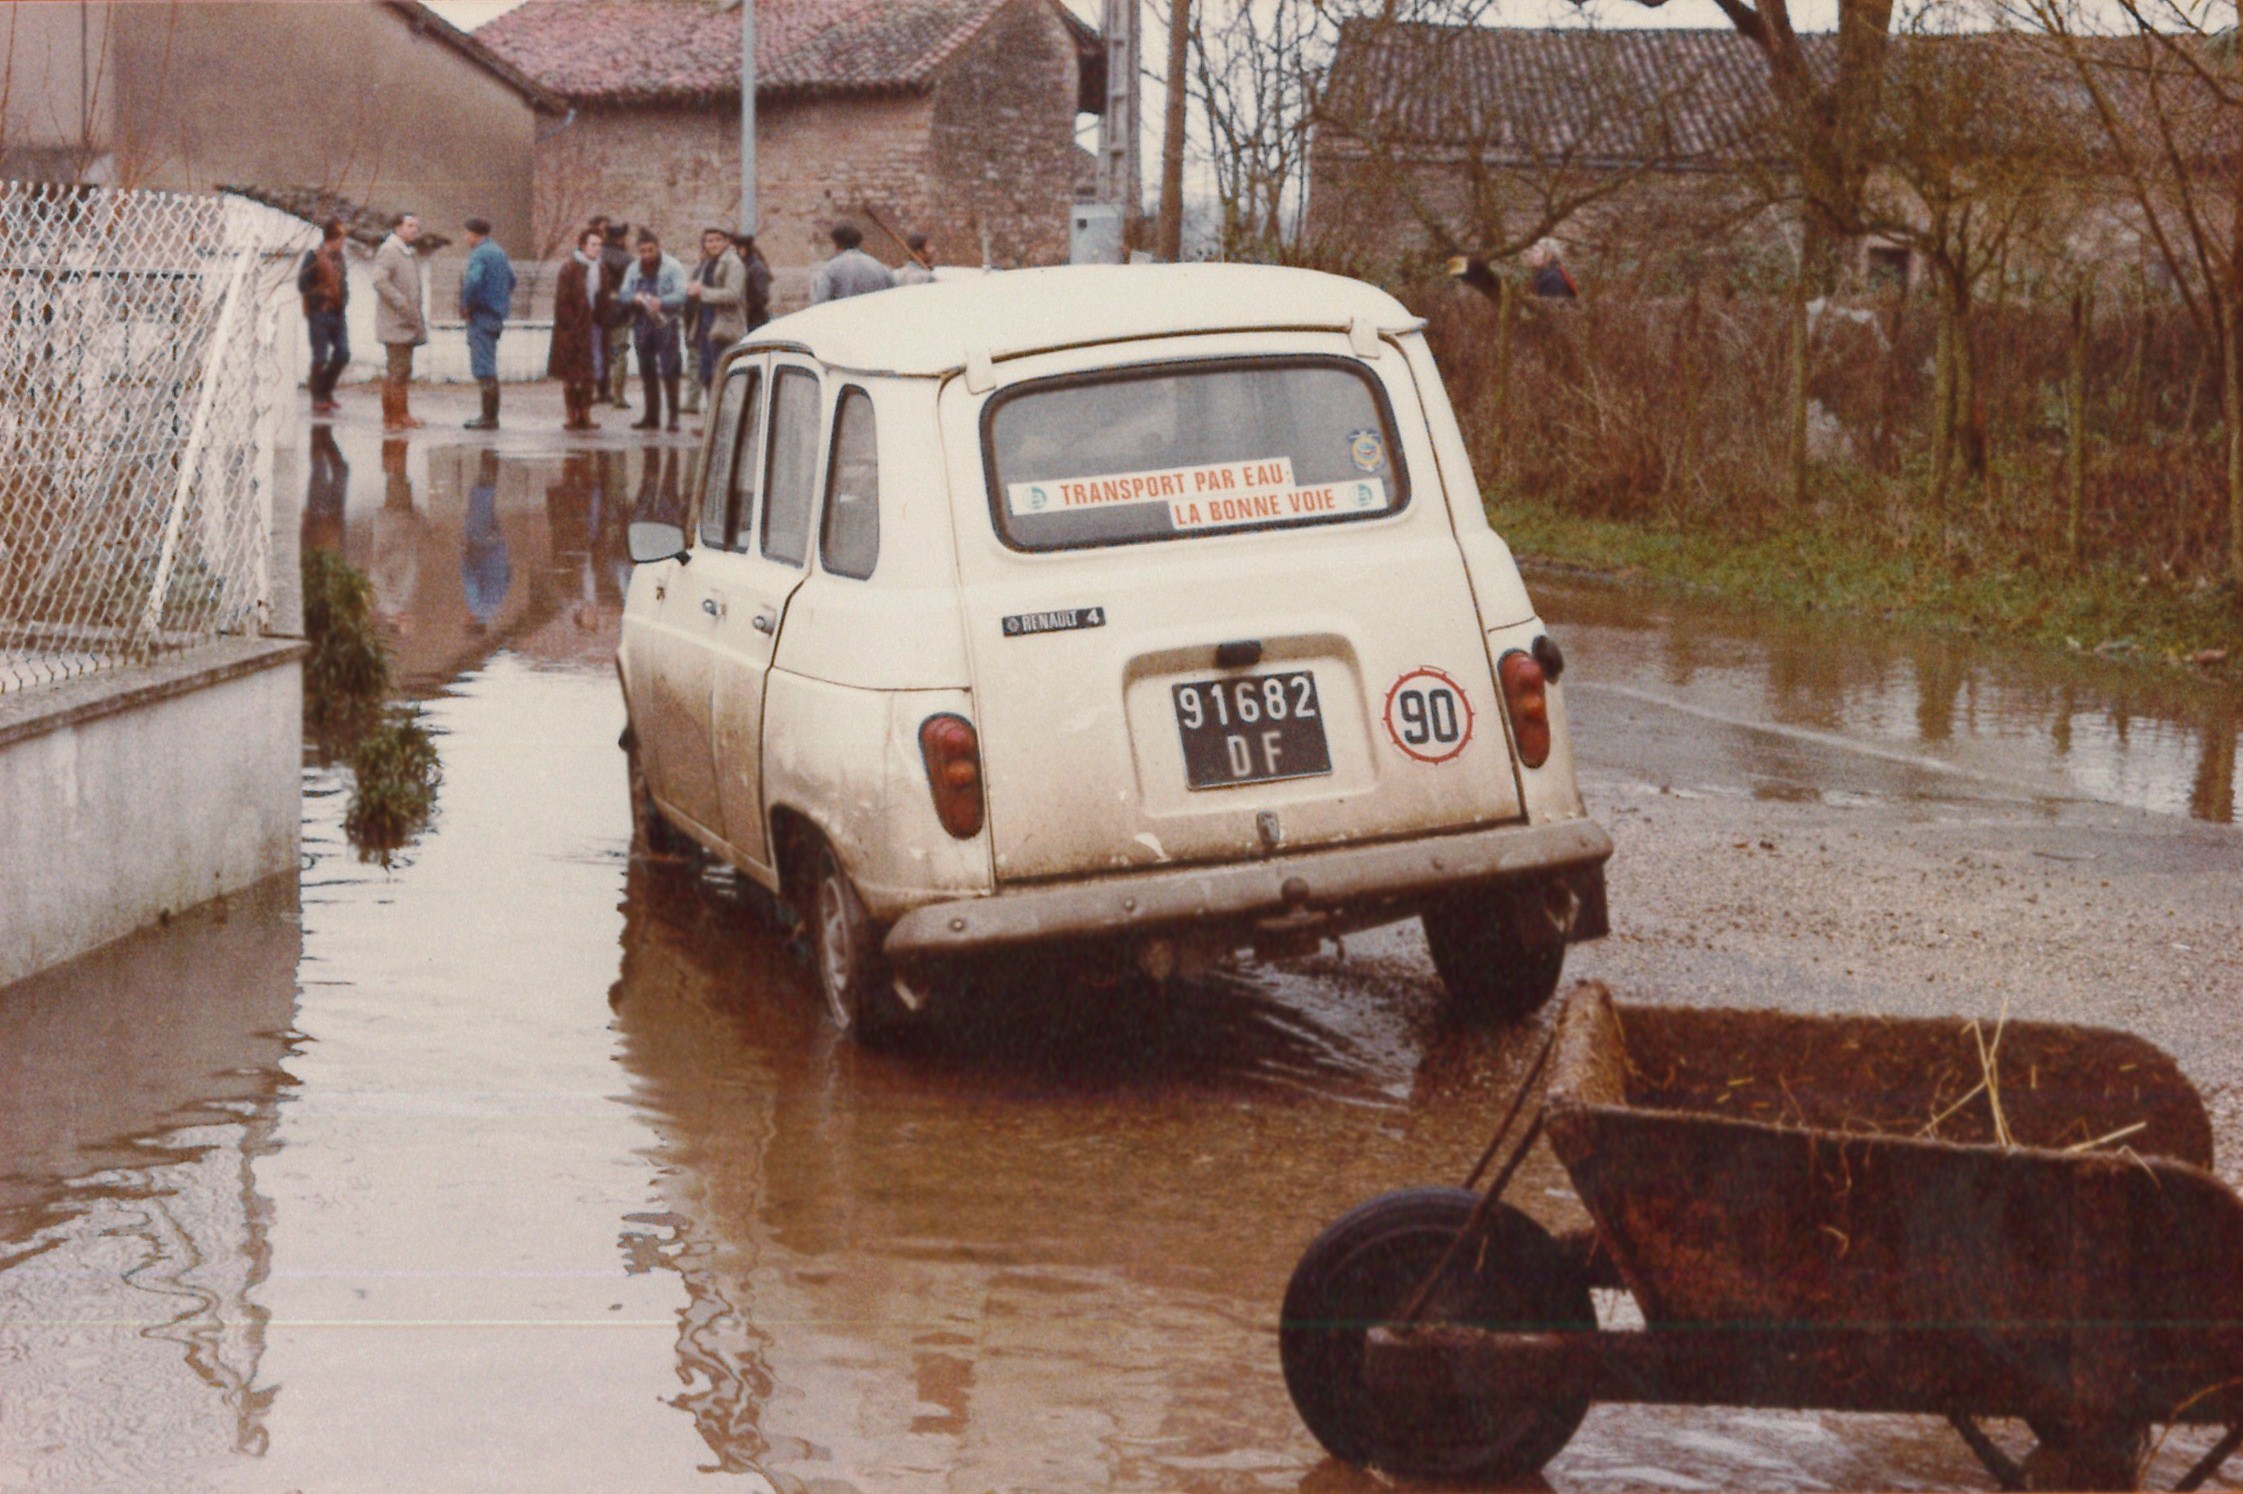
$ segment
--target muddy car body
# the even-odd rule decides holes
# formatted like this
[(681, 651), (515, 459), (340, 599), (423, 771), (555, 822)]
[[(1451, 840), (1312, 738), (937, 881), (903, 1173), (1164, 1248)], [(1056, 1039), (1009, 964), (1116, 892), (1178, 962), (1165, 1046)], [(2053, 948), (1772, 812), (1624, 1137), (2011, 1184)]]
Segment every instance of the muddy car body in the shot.
[(1250, 945), (1268, 953), (1420, 914), (1451, 991), (1482, 1008), (1531, 1009), (1554, 987), (1566, 941), (1602, 933), (1605, 833), (1584, 815), (1567, 741), (1559, 655), (1483, 510), (1461, 437), (1415, 318), (1383, 292), (1339, 277), (1255, 266), (1051, 268), (889, 291), (814, 308), (769, 324), (725, 355), (688, 512), (638, 524), (619, 661), (629, 711), (634, 807), (647, 837), (712, 852), (803, 910), (836, 1018), (863, 1027), (909, 1017), (954, 958), (1031, 945), (1099, 949), (1163, 975)]

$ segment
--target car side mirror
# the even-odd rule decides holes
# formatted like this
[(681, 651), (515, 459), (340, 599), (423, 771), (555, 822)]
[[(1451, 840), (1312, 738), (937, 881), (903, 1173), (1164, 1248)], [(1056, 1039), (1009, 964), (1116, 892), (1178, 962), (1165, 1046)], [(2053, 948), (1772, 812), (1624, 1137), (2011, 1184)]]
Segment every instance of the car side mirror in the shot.
[(684, 558), (687, 548), (684, 531), (680, 525), (656, 521), (634, 521), (629, 526), (627, 539), (629, 552), (634, 563), (647, 563)]

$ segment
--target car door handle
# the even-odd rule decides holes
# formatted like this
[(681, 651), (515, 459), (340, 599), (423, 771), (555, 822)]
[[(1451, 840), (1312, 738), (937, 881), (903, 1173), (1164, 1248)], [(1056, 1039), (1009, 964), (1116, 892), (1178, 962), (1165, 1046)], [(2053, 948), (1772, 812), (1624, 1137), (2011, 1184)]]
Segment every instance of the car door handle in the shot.
[(713, 618), (720, 618), (724, 612), (723, 604), (715, 597), (704, 597), (701, 602), (701, 608), (705, 613)]
[(752, 626), (758, 631), (767, 635), (774, 633), (776, 625), (776, 615), (767, 611), (758, 613), (752, 620)]

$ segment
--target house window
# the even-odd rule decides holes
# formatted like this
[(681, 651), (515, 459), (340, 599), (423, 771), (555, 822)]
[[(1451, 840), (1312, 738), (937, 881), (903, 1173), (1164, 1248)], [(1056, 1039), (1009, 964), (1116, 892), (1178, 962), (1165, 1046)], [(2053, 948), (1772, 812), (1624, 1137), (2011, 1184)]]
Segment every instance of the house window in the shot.
[(1873, 246), (1867, 250), (1867, 281), (1872, 288), (1886, 290), (1906, 290), (1910, 283), (1911, 251), (1905, 247), (1893, 246)]

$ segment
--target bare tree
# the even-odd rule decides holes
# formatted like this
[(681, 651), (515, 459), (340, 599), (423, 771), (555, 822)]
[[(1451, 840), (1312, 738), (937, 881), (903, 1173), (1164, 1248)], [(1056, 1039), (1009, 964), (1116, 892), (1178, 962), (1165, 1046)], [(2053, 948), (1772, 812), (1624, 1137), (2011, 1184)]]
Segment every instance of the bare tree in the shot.
[(1317, 84), (1329, 64), (1338, 22), (1336, 8), (1323, 0), (1268, 0), (1264, 3), (1198, 8), (1191, 27), (1191, 92), (1203, 115), (1219, 213), (1218, 246), (1224, 258), (1282, 261), (1294, 257), (1299, 245), (1312, 108)]
[(1860, 222), (1863, 230), (1915, 249), (1930, 272), (1938, 314), (1928, 500), (1934, 527), (1944, 523), (1958, 454), (1975, 477), (1985, 470), (1985, 432), (1972, 339), (1980, 293), (2030, 239), (2043, 263), (2062, 258), (2062, 247), (2045, 232), (2057, 181), (2077, 179), (2064, 150), (2065, 131), (2049, 129), (2045, 78), (2022, 39), (2005, 33), (1957, 34), (1943, 8), (1925, 7), (1892, 46), (1880, 113), (1870, 139), (1880, 169), (1864, 189)]
[[(1793, 24), (1789, 0), (1715, 0), (1738, 32), (1764, 54), (1793, 164), (1806, 233), (1804, 256), (1808, 276), (1826, 290), (1837, 282), (1842, 245), (1863, 231), (1863, 201), (1876, 164), (1873, 139), (1880, 114), (1895, 0), (1839, 0), (1839, 27), (1829, 62), (1821, 64)], [(1640, 0), (1654, 9), (1665, 0)]]

